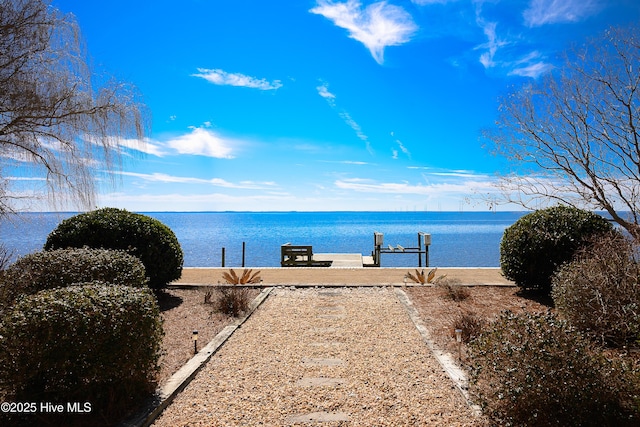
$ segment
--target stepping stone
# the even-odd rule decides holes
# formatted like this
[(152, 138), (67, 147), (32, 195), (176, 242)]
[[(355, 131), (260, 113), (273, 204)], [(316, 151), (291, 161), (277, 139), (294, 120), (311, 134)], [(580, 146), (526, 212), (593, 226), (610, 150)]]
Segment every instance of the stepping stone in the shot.
[(311, 346), (316, 347), (339, 347), (345, 344), (341, 342), (329, 341), (331, 342), (314, 342), (310, 343)]
[(334, 320), (337, 319), (341, 319), (345, 318), (345, 315), (341, 314), (320, 314), (316, 316), (317, 318)]
[(301, 361), (302, 364), (306, 366), (338, 366), (343, 365), (343, 361), (341, 359), (333, 358), (303, 358)]
[(328, 422), (345, 421), (349, 421), (349, 417), (348, 414), (341, 412), (315, 412), (313, 413), (296, 415), (288, 417), (287, 421), (289, 424), (298, 423), (305, 423)]
[(326, 297), (337, 297), (343, 295), (339, 292), (333, 291), (320, 291), (322, 292), (318, 292), (318, 295)]
[(339, 328), (328, 327), (326, 328), (314, 328), (310, 331), (311, 333), (320, 334), (333, 334), (339, 331)]
[(314, 377), (313, 377), (307, 377), (303, 378), (296, 382), (296, 385), (300, 387), (337, 387), (342, 385), (346, 383), (346, 380), (341, 378)]
[(330, 305), (326, 305), (324, 306), (317, 306), (315, 307), (316, 309), (324, 312), (337, 313), (342, 313), (345, 311), (345, 307), (343, 306)]

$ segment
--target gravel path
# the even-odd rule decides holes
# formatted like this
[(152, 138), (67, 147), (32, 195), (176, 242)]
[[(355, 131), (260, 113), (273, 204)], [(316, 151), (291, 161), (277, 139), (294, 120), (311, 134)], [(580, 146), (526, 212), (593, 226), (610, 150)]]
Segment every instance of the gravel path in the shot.
[(474, 415), (430, 352), (392, 290), (385, 288), (284, 289), (274, 290), (266, 301), (211, 359), (195, 378), (155, 422), (154, 426), (279, 426), (308, 424), (334, 426), (468, 426), (480, 424), (480, 420)]

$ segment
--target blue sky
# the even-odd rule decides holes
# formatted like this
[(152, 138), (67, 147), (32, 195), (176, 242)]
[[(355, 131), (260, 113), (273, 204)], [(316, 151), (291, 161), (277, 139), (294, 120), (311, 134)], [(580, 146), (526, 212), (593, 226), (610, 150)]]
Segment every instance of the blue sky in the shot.
[(53, 0), (54, 6), (77, 17), (95, 67), (137, 85), (152, 116), (152, 130), (143, 151), (125, 141), (125, 160), (116, 187), (101, 186), (99, 204), (138, 211), (409, 210), (488, 210), (487, 195), (495, 192), (496, 174), (510, 169), (503, 159), (493, 157), (483, 146), (479, 131), (495, 122), (499, 96), (513, 86), (538, 78), (559, 64), (559, 51), (614, 24), (625, 24), (640, 18), (640, 4), (635, 0), (390, 0), (386, 2), (307, 0), (268, 0), (95, 1)]

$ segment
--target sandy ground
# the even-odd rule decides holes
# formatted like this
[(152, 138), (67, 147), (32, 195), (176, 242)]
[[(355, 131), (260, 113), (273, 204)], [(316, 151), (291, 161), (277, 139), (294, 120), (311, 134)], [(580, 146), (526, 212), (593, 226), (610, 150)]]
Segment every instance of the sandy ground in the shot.
[[(252, 270), (259, 271), (264, 285), (284, 284), (301, 286), (332, 285), (379, 285), (402, 284), (406, 272), (415, 272), (415, 268), (307, 268), (303, 267), (287, 268), (258, 268)], [(503, 277), (499, 268), (439, 268), (436, 273), (436, 278), (445, 275), (450, 279), (456, 279), (466, 285), (481, 285), (508, 286), (514, 284)], [(173, 284), (212, 284), (225, 283), (222, 274), (230, 269), (227, 268), (184, 268), (181, 279)], [(235, 268), (235, 272), (240, 272), (243, 268)]]

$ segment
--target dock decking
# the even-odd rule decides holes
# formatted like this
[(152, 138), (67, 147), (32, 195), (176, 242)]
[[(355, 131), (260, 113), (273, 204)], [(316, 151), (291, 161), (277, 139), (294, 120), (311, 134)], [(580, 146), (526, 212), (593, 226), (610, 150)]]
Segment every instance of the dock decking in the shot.
[(316, 254), (313, 254), (313, 259), (319, 261), (331, 261), (331, 264), (330, 268), (343, 268), (362, 267), (374, 264), (373, 257), (369, 256), (364, 256), (358, 253), (320, 253)]

